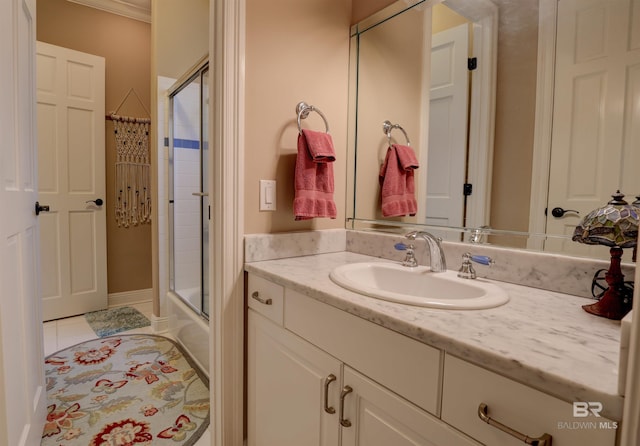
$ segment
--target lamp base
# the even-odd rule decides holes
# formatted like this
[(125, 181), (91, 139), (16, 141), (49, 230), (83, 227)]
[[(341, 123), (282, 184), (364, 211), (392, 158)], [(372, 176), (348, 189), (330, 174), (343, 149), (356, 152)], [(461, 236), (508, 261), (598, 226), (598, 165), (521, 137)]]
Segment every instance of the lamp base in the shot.
[(614, 320), (621, 320), (631, 309), (631, 305), (624, 304), (622, 295), (616, 290), (609, 292), (610, 288), (609, 288), (603, 297), (597, 303), (582, 306), (583, 309), (589, 313), (602, 317)]
[(624, 284), (624, 276), (621, 272), (620, 264), (621, 264), (622, 249), (618, 247), (614, 247), (610, 249), (611, 259), (610, 267), (605, 276), (605, 280), (609, 286), (602, 297), (598, 302), (591, 304), (581, 306), (584, 310), (592, 314), (614, 320), (621, 320), (631, 309), (631, 302), (621, 291)]

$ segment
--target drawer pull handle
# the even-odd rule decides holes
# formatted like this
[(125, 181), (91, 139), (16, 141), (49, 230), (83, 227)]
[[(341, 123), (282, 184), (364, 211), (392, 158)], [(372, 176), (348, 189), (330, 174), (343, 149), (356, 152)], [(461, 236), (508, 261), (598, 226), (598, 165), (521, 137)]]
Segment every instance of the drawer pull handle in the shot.
[(261, 303), (267, 305), (272, 305), (272, 299), (270, 298), (266, 298), (266, 299), (259, 296), (259, 292), (258, 291), (254, 291), (256, 292), (253, 292), (251, 297)]
[(327, 413), (331, 414), (335, 414), (335, 408), (333, 407), (329, 407), (328, 405), (328, 401), (329, 385), (338, 378), (333, 374), (329, 374), (325, 379), (324, 386), (324, 411)]
[(345, 386), (342, 391), (340, 397), (340, 424), (345, 427), (351, 427), (352, 423), (348, 420), (344, 418), (344, 402), (345, 398), (349, 393), (353, 392), (353, 389), (349, 386)]
[(536, 439), (520, 433), (488, 416), (488, 407), (485, 403), (481, 403), (478, 408), (478, 415), (481, 420), (494, 427), (518, 439), (528, 445), (539, 446), (552, 446), (552, 436), (546, 433)]

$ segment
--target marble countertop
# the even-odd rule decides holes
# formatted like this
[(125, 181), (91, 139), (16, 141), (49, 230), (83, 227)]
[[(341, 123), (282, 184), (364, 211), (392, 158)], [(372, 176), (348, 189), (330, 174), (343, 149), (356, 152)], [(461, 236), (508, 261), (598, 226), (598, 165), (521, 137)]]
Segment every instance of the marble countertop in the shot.
[(345, 251), (341, 252), (245, 263), (245, 270), (365, 319), (420, 341), (571, 403), (575, 401), (599, 401), (605, 406), (602, 415), (617, 421), (622, 418), (623, 400), (617, 389), (620, 340), (620, 322), (594, 316), (585, 312), (580, 306), (594, 301), (584, 298), (501, 282), (494, 282), (505, 289), (511, 297), (509, 303), (496, 308), (481, 310), (446, 310), (409, 306), (372, 298), (349, 291), (330, 281), (329, 272), (341, 264), (387, 260)]

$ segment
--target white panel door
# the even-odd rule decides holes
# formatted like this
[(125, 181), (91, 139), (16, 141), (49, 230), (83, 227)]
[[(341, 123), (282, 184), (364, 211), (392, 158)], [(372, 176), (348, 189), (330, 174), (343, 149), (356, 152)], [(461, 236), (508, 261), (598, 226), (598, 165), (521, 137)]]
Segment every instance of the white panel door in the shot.
[[(611, 195), (619, 188), (631, 203), (640, 192), (640, 177), (637, 173), (640, 159), (640, 0), (563, 0), (558, 3), (558, 26), (553, 127), (547, 224), (547, 234), (572, 234), (576, 226), (586, 214), (611, 200)], [(579, 253), (608, 257), (608, 250), (602, 247), (590, 247), (567, 241), (548, 241), (544, 249), (569, 253)], [(550, 210), (556, 207), (579, 211), (579, 215), (568, 213), (560, 218), (552, 217)]]
[(46, 394), (44, 384), (44, 366), (38, 262), (38, 226), (34, 208), (37, 197), (37, 153), (35, 129), (35, 0), (9, 0), (3, 2), (0, 19), (0, 132), (2, 139), (0, 146), (0, 306), (0, 445), (39, 445), (46, 414)]
[(468, 70), (468, 25), (464, 24), (432, 35), (431, 69), (431, 87), (430, 94), (428, 159), (423, 159), (421, 164), (427, 166), (426, 224), (441, 226), (463, 227), (464, 205), (463, 186), (465, 179), (467, 148)]
[(39, 202), (50, 207), (50, 211), (40, 214), (41, 236), (41, 261), (44, 321), (107, 308), (106, 213), (104, 204), (98, 205), (92, 200), (105, 199), (105, 65), (104, 58), (44, 43), (37, 42), (37, 99), (39, 163)]

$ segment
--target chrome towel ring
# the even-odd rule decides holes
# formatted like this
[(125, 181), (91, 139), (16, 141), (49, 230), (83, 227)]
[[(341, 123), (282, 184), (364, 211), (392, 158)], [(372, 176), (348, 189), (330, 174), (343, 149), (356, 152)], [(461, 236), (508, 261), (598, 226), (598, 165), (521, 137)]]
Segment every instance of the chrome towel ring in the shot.
[(302, 133), (301, 123), (301, 119), (306, 119), (310, 112), (314, 111), (320, 115), (324, 122), (326, 129), (326, 133), (329, 133), (329, 125), (327, 120), (324, 114), (317, 108), (312, 105), (310, 105), (303, 101), (301, 101), (296, 105), (297, 122), (299, 133)]
[(387, 137), (389, 145), (391, 145), (391, 133), (393, 129), (398, 129), (404, 134), (406, 141), (406, 145), (410, 147), (410, 141), (408, 136), (405, 130), (398, 124), (392, 124), (389, 120), (385, 120), (383, 123), (383, 131)]

